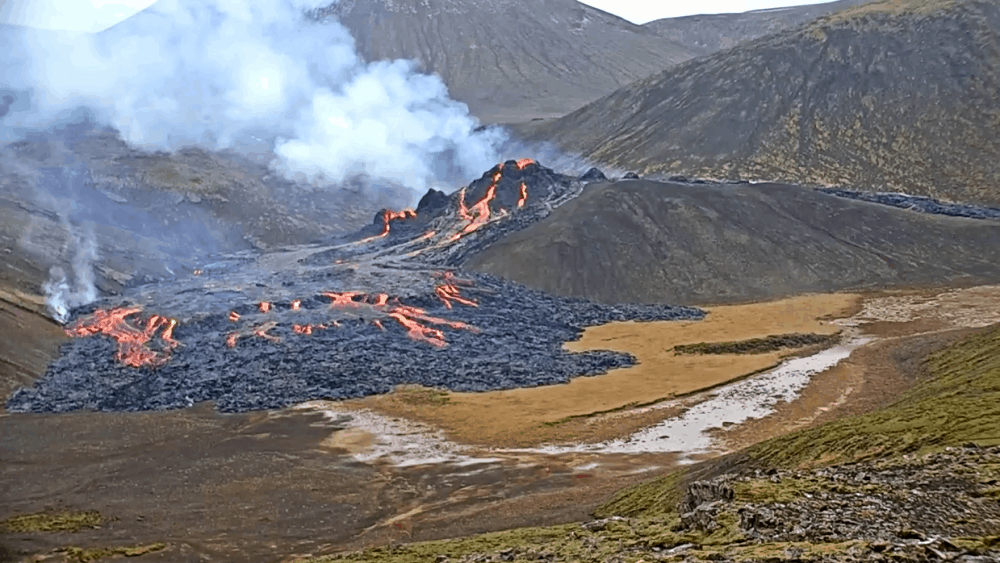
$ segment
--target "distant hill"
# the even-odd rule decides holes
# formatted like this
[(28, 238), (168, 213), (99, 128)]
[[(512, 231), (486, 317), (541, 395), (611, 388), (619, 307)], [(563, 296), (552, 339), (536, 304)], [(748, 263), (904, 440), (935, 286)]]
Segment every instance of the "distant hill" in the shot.
[(1000, 115), (1000, 3), (981, 0), (886, 0), (843, 10), (812, 22), (708, 57), (693, 60), (627, 86), (560, 119), (516, 127), (522, 137), (554, 141), (559, 147), (611, 166), (644, 172), (858, 187), (864, 190), (900, 191), (950, 200), (996, 205), (1000, 202), (1000, 145), (996, 138)]
[(833, 2), (751, 11), (740, 13), (708, 14), (659, 19), (642, 25), (668, 39), (684, 46), (699, 55), (705, 55), (734, 46), (740, 43), (787, 29), (831, 13), (871, 1), (872, 0), (841, 0)]
[(473, 114), (487, 122), (516, 122), (538, 117), (558, 117), (629, 83), (691, 58), (695, 53), (647, 28), (573, 0), (341, 0), (317, 12), (319, 17), (334, 17), (350, 30), (360, 54), (367, 61), (404, 58), (418, 61), (422, 71), (440, 74), (453, 98), (468, 104)]
[(583, 297), (605, 302), (654, 302), (693, 305), (755, 301), (805, 293), (855, 289), (1000, 281), (1000, 222), (933, 215), (829, 195), (816, 190), (780, 184), (687, 184), (635, 180), (589, 184), (580, 196), (555, 209), (546, 219), (509, 235), (471, 258), (466, 266), (560, 295)]

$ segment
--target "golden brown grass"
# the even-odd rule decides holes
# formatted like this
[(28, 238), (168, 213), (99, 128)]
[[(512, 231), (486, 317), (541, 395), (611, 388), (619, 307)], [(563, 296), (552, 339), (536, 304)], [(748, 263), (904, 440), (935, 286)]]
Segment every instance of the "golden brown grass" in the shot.
[[(852, 293), (801, 296), (765, 303), (712, 307), (704, 321), (632, 322), (612, 323), (587, 329), (580, 340), (565, 344), (568, 351), (613, 350), (634, 354), (640, 363), (634, 367), (615, 370), (602, 376), (576, 378), (567, 384), (480, 393), (445, 393), (409, 387), (388, 395), (344, 402), (346, 408), (368, 408), (390, 415), (428, 423), (442, 428), (452, 440), (470, 444), (499, 447), (525, 447), (561, 440), (596, 441), (619, 437), (656, 421), (618, 417), (605, 421), (581, 420), (589, 415), (613, 411), (666, 398), (682, 396), (730, 381), (778, 364), (787, 351), (735, 356), (701, 355), (677, 355), (672, 349), (678, 345), (751, 339), (789, 332), (836, 333), (840, 328), (822, 319), (851, 315), (861, 300)], [(671, 414), (665, 409), (660, 416)]]

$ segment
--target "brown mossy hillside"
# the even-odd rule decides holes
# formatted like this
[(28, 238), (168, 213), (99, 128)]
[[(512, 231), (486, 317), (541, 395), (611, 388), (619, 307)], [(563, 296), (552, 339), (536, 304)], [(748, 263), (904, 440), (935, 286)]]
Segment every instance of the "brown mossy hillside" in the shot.
[(601, 163), (641, 173), (847, 186), (869, 191), (897, 191), (955, 201), (1000, 205), (1000, 146), (994, 140), (1000, 120), (1000, 4), (983, 0), (887, 0), (851, 8), (739, 46), (688, 62), (629, 85), (562, 118), (524, 127), (519, 133), (534, 140), (546, 140)]

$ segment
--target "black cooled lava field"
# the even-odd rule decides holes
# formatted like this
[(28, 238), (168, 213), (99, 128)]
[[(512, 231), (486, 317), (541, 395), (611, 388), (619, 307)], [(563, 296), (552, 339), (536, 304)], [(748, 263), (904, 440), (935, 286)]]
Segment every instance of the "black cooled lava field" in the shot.
[(75, 310), (65, 328), (72, 337), (41, 379), (13, 394), (6, 405), (12, 412), (61, 412), (73, 410), (128, 411), (178, 408), (213, 400), (219, 410), (228, 412), (275, 408), (315, 399), (343, 399), (385, 393), (402, 384), (416, 384), (459, 391), (481, 391), (553, 384), (634, 364), (633, 356), (607, 351), (572, 353), (562, 350), (563, 343), (577, 338), (584, 327), (612, 321), (698, 319), (705, 313), (697, 308), (660, 305), (609, 305), (557, 297), (491, 276), (461, 271), (462, 265), (473, 254), (507, 234), (530, 225), (580, 193), (587, 182), (604, 179), (596, 168), (580, 177), (561, 175), (530, 160), (503, 162), (454, 195), (430, 190), (414, 210), (379, 212), (372, 225), (346, 238), (266, 251), (246, 251), (218, 257), (197, 270), (166, 280), (129, 287), (123, 293)]

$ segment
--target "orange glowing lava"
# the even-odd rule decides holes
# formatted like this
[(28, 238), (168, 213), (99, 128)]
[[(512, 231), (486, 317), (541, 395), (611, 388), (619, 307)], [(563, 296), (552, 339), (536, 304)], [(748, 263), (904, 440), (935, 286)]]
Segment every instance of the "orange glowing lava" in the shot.
[(291, 309), (294, 310), (300, 310), (301, 304), (301, 300), (293, 300), (291, 303)]
[(241, 317), (239, 314), (234, 311), (231, 311), (228, 316), (229, 320), (233, 322), (237, 322)]
[(262, 313), (266, 313), (270, 311), (272, 305), (268, 302), (262, 302), (259, 304), (259, 308)]
[[(412, 339), (429, 343), (438, 347), (446, 346), (444, 335), (440, 330), (429, 327), (420, 322), (447, 326), (452, 328), (479, 332), (476, 328), (464, 323), (428, 315), (424, 309), (401, 304), (394, 298), (390, 304), (389, 294), (382, 293), (373, 295), (356, 292), (328, 292), (321, 294), (333, 300), (329, 308), (350, 309), (366, 305), (389, 318), (394, 319), (407, 329), (407, 335)], [(443, 295), (447, 297), (446, 305), (451, 308), (452, 301), (472, 306), (478, 306), (475, 302), (461, 296), (458, 287), (451, 282), (468, 283), (463, 280), (454, 280), (445, 273), (443, 277), (449, 282), (442, 286)], [(380, 319), (373, 319), (372, 323), (383, 331), (387, 330)], [(334, 321), (335, 326), (340, 326)]]
[(528, 158), (524, 158), (516, 161), (517, 168), (523, 170), (526, 166), (535, 162), (533, 159)]
[(397, 219), (415, 218), (417, 214), (415, 210), (408, 208), (398, 212), (387, 210), (386, 209), (383, 215), (383, 219), (384, 223), (382, 232), (377, 235), (363, 239), (361, 242), (367, 242), (387, 236), (390, 231), (390, 224), (392, 220)]
[[(173, 349), (181, 344), (173, 338), (173, 331), (177, 324), (176, 320), (153, 314), (147, 321), (144, 328), (139, 328), (125, 319), (140, 312), (142, 308), (134, 307), (108, 310), (99, 309), (92, 314), (77, 321), (65, 332), (72, 337), (83, 337), (101, 334), (112, 337), (117, 343), (116, 361), (132, 367), (148, 366), (153, 367), (163, 365), (169, 358)], [(159, 338), (162, 343), (159, 349), (150, 348), (149, 344), (162, 328)]]
[(470, 208), (466, 208), (464, 198), (464, 190), (461, 192), (459, 204), (459, 216), (464, 220), (470, 221), (464, 228), (452, 237), (452, 240), (456, 240), (467, 234), (472, 232), (478, 229), (488, 221), (490, 217), (490, 209), (489, 204), (494, 199), (497, 185), (502, 176), (501, 172), (497, 171), (493, 176), (492, 182), (483, 198)]
[(478, 303), (472, 300), (461, 296), (459, 288), (450, 283), (437, 286), (434, 291), (448, 309), (453, 309), (452, 301), (454, 301), (472, 307), (478, 307)]
[(520, 186), (520, 197), (517, 203), (517, 208), (522, 208), (526, 202), (527, 196), (527, 186), (523, 181)]
[(361, 307), (361, 302), (354, 301), (354, 297), (366, 295), (364, 293), (356, 292), (344, 292), (340, 293), (332, 292), (324, 292), (322, 295), (331, 299), (332, 301), (330, 305), (331, 308), (342, 308), (346, 307), (353, 308)]
[(425, 326), (407, 317), (403, 313), (397, 312), (393, 312), (388, 315), (397, 321), (408, 330), (407, 335), (412, 339), (419, 341), (423, 341), (440, 348), (447, 346), (444, 333), (442, 331)]

